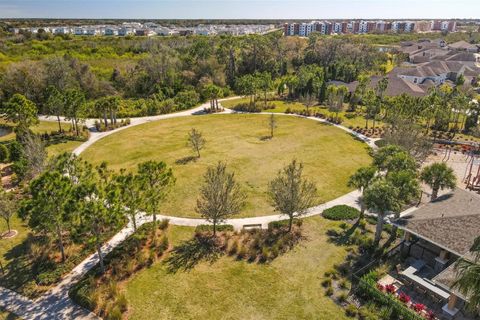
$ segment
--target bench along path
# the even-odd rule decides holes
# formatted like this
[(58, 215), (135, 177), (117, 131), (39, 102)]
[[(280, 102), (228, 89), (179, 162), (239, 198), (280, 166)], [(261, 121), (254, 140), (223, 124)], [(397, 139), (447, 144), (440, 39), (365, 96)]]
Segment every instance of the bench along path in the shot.
[[(0, 306), (26, 320), (31, 319), (98, 319), (96, 315), (76, 304), (69, 298), (68, 293), (74, 284), (78, 281), (91, 269), (98, 263), (98, 256), (96, 253), (89, 256), (64, 277), (59, 284), (34, 301), (24, 297), (8, 289), (0, 287)], [(87, 119), (86, 124), (91, 132), (90, 138), (72, 152), (79, 155), (98, 140), (127, 128), (145, 123), (172, 118), (196, 115), (202, 114), (204, 109), (210, 107), (208, 102), (196, 108), (176, 113), (148, 117), (132, 118), (130, 125), (106, 132), (97, 132), (94, 127), (94, 119)], [(229, 219), (224, 223), (232, 225), (238, 230), (250, 226), (266, 228), (270, 222), (287, 219), (285, 215), (278, 214), (266, 216), (246, 218)], [(360, 195), (359, 191), (353, 191), (329, 202), (307, 209), (306, 217), (320, 214), (326, 209), (338, 205), (343, 204), (359, 208), (358, 200)], [(133, 225), (130, 223), (102, 246), (102, 251), (105, 256), (133, 233)], [(366, 143), (371, 147), (376, 149), (375, 140), (355, 132), (343, 126), (332, 124), (323, 119), (312, 117), (307, 117), (291, 114), (276, 113), (276, 115), (301, 117), (332, 125), (351, 134)], [(209, 223), (204, 219), (186, 218), (161, 215), (157, 215), (158, 219), (168, 219), (172, 225), (189, 226), (193, 227)], [(137, 227), (152, 221), (152, 217), (139, 214), (137, 221)], [(56, 121), (55, 118), (41, 116), (40, 120)], [(233, 114), (238, 112), (226, 109), (222, 114)], [(239, 97), (231, 97), (220, 101), (235, 99)], [(67, 122), (66, 118), (61, 120)]]

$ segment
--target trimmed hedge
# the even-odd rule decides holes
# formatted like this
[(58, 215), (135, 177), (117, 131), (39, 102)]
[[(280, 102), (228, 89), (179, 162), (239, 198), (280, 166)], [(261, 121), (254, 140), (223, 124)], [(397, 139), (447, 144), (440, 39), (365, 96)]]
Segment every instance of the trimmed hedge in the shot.
[[(286, 220), (274, 221), (269, 223), (268, 226), (268, 230), (278, 229), (283, 227), (287, 227), (289, 225), (289, 221), (287, 218)], [(302, 219), (294, 218), (292, 224), (294, 225), (301, 226), (303, 222)]]
[(338, 205), (325, 210), (324, 210), (322, 214), (324, 218), (331, 220), (350, 220), (358, 218), (361, 212), (357, 209), (346, 205)]
[[(213, 226), (211, 225), (199, 225), (195, 228), (195, 232), (199, 233), (202, 232), (213, 232)], [(216, 231), (219, 232), (230, 231), (234, 231), (234, 229), (233, 225), (217, 225), (216, 227)]]

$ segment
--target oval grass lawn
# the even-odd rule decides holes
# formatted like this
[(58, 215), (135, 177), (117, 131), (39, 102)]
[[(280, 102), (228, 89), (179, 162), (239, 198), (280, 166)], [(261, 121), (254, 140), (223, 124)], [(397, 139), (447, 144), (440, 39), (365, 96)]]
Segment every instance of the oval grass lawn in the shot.
[[(177, 181), (162, 208), (162, 214), (185, 217), (199, 217), (195, 210), (196, 201), (206, 168), (220, 161), (226, 162), (230, 171), (234, 171), (237, 179), (247, 196), (247, 206), (237, 217), (269, 215), (274, 213), (266, 192), (268, 184), (282, 167), (294, 159), (304, 162), (304, 174), (317, 184), (319, 204), (340, 196), (350, 191), (346, 184), (349, 176), (361, 166), (367, 165), (370, 161), (366, 144), (355, 139), (344, 131), (322, 123), (299, 117), (276, 115), (277, 125), (273, 139), (269, 139), (268, 115), (232, 114), (220, 115), (193, 116), (157, 121), (133, 127), (111, 135), (95, 143), (82, 154), (83, 158), (97, 164), (106, 161), (110, 167), (116, 170), (123, 168), (134, 170), (139, 163), (149, 160), (162, 160), (172, 167)], [(199, 159), (183, 161), (196, 155), (187, 145), (187, 136), (192, 127), (200, 130), (207, 141)]]

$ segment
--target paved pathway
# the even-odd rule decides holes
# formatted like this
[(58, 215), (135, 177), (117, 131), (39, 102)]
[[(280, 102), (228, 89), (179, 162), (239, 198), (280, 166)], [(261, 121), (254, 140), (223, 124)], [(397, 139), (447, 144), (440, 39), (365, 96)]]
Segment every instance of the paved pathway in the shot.
[[(98, 317), (89, 311), (77, 305), (69, 298), (68, 293), (72, 286), (79, 280), (92, 268), (98, 263), (98, 256), (96, 253), (89, 256), (64, 277), (58, 285), (47, 292), (34, 302), (10, 290), (0, 287), (0, 305), (9, 311), (14, 313), (26, 320), (31, 319), (98, 319)], [(86, 120), (87, 127), (92, 131), (89, 140), (75, 149), (74, 153), (78, 155), (100, 139), (130, 127), (153, 121), (186, 116), (201, 114), (204, 108), (209, 107), (209, 102), (196, 108), (176, 113), (156, 116), (137, 118), (131, 118), (131, 125), (106, 132), (98, 132), (92, 129), (95, 119)], [(234, 219), (229, 219), (224, 223), (233, 225), (238, 230), (246, 226), (252, 226), (266, 228), (270, 222), (286, 219), (285, 215), (278, 214), (266, 216)], [(357, 191), (353, 191), (336, 199), (309, 209), (305, 216), (311, 216), (318, 215), (326, 209), (336, 205), (343, 204), (359, 208), (358, 199), (361, 194)], [(107, 254), (133, 233), (133, 227), (130, 222), (128, 225), (102, 246), (103, 254)], [(208, 222), (204, 219), (187, 218), (159, 215), (158, 219), (168, 219), (172, 225), (190, 226), (194, 227)], [(368, 144), (371, 148), (376, 148), (374, 139), (369, 138), (340, 125), (331, 124), (340, 129), (348, 132)], [(139, 215), (137, 222), (137, 227), (151, 220), (151, 216)], [(314, 117), (304, 117), (319, 122), (330, 123), (326, 120)], [(44, 121), (57, 121), (51, 117), (39, 117)], [(297, 115), (276, 113), (280, 116), (292, 116), (303, 117)], [(227, 109), (222, 113), (237, 113), (231, 110)], [(239, 98), (233, 97), (220, 100), (222, 101)]]

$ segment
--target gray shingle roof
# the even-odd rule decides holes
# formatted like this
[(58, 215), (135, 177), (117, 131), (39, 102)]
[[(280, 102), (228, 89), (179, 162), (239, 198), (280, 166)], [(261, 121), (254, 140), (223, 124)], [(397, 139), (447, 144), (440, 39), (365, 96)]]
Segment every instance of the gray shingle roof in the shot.
[(456, 188), (453, 192), (440, 197), (435, 201), (427, 204), (407, 215), (393, 222), (400, 228), (409, 231), (416, 235), (457, 255), (462, 256), (468, 253), (476, 237), (480, 236), (480, 196), (471, 192)]

